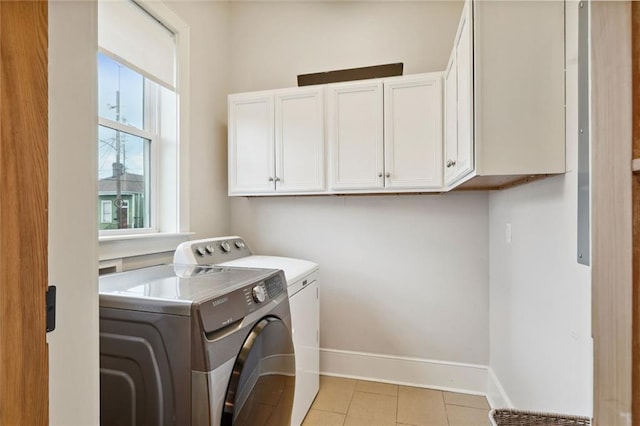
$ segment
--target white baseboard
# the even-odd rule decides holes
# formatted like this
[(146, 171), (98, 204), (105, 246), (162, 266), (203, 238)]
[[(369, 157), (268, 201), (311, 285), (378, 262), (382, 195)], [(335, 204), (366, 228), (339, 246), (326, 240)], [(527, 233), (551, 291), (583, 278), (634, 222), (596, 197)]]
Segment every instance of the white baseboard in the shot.
[(320, 366), (321, 374), (325, 375), (375, 381), (456, 392), (481, 395), (487, 395), (488, 367), (483, 365), (469, 364), (414, 358), (348, 351), (329, 349), (320, 349)]
[(486, 396), (489, 403), (492, 408), (514, 408), (514, 407), (501, 384), (492, 368), (488, 367), (487, 383), (487, 387)]

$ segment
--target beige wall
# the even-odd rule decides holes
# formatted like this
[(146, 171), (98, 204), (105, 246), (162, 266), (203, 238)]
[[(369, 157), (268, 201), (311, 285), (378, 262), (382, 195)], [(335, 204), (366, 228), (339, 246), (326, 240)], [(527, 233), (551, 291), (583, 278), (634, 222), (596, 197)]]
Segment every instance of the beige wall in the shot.
[(463, 3), (458, 1), (401, 2), (339, 2), (231, 2), (231, 92), (239, 92), (295, 86), (297, 74), (317, 72), (397, 62), (404, 62), (404, 74), (445, 70)]
[[(577, 129), (577, 2), (567, 2), (567, 94), (566, 140), (567, 174), (504, 191), (494, 192), (489, 196), (490, 234), (490, 336), (491, 366), (513, 404), (518, 408), (592, 416), (593, 364), (591, 329), (591, 268), (577, 263)], [(505, 241), (505, 227), (508, 222), (511, 226), (512, 238), (510, 244)]]
[[(447, 195), (319, 197), (238, 198), (231, 201), (231, 232), (245, 237), (253, 249), (261, 253), (307, 258), (321, 264), (321, 346), (325, 349), (487, 365), (488, 361), (488, 198), (487, 193), (460, 193)], [(233, 92), (296, 86), (296, 74), (404, 61), (405, 74), (445, 70), (462, 7), (459, 2), (233, 2), (231, 6), (231, 85)]]
[(227, 173), (226, 96), (228, 92), (229, 58), (229, 4), (225, 2), (178, 1), (166, 3), (190, 28), (190, 108), (189, 173), (190, 229), (199, 238), (228, 233), (229, 217), (226, 179)]

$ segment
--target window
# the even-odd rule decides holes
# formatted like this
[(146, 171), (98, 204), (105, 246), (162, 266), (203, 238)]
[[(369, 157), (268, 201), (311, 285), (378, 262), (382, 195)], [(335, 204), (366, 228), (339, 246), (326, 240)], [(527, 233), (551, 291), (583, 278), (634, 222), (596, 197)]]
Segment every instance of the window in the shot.
[[(153, 199), (154, 195), (152, 186), (151, 159), (158, 143), (156, 116), (152, 112), (159, 107), (154, 101), (157, 97), (158, 85), (101, 52), (98, 56), (99, 90), (98, 167), (98, 197), (101, 203), (107, 200), (115, 205), (115, 213), (110, 221), (101, 220), (100, 230), (117, 229), (153, 229)], [(128, 209), (123, 211), (130, 201), (136, 208), (136, 217), (129, 217)], [(152, 105), (151, 110), (143, 108), (145, 104)]]
[(108, 200), (102, 200), (101, 203), (100, 216), (101, 214), (101, 222), (104, 223), (111, 223), (113, 219), (113, 210), (112, 212), (113, 205), (112, 201)]
[[(98, 179), (99, 227), (101, 236), (137, 233), (162, 232), (179, 232), (185, 225), (179, 223), (180, 154), (183, 132), (178, 132), (179, 105), (176, 87), (176, 70), (180, 69), (176, 41), (184, 24), (164, 6), (160, 4), (122, 0), (105, 0), (98, 3), (99, 54), (97, 58), (98, 72)], [(168, 16), (170, 22), (166, 25), (162, 20), (162, 15)]]

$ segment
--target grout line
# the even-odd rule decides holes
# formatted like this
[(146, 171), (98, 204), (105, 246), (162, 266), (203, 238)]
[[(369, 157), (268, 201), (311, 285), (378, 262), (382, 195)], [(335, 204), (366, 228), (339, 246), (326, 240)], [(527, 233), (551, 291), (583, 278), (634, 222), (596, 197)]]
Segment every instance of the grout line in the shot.
[(351, 396), (348, 407), (347, 406), (347, 411), (344, 418), (343, 425), (346, 423), (346, 420), (349, 414), (354, 395), (356, 391), (357, 380), (356, 382), (351, 393)]
[(448, 405), (454, 406), (482, 410), (490, 411), (490, 408), (484, 407), (477, 407), (468, 405), (453, 403), (445, 403), (446, 406), (450, 406)]
[(396, 395), (396, 412), (395, 421), (397, 425), (399, 422), (399, 403), (400, 389), (398, 385)]
[(445, 409), (445, 413), (447, 420), (447, 425), (450, 426), (449, 414), (447, 408), (446, 410), (447, 404), (444, 397), (444, 392), (440, 391), (441, 396), (443, 405)]

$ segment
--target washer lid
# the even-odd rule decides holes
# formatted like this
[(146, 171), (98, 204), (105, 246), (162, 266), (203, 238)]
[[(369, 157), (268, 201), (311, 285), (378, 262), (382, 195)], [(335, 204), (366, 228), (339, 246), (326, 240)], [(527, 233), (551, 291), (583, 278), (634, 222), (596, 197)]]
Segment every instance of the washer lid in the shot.
[(199, 303), (234, 291), (244, 286), (260, 282), (278, 271), (267, 269), (219, 267), (212, 267), (192, 265), (160, 265), (131, 271), (101, 276), (99, 280), (100, 307), (107, 307), (189, 315), (191, 305), (195, 302)]
[(276, 269), (280, 269), (284, 271), (287, 284), (291, 285), (313, 271), (318, 269), (319, 264), (309, 261), (300, 259), (276, 256), (251, 255), (219, 264), (220, 266), (231, 267), (263, 268)]

